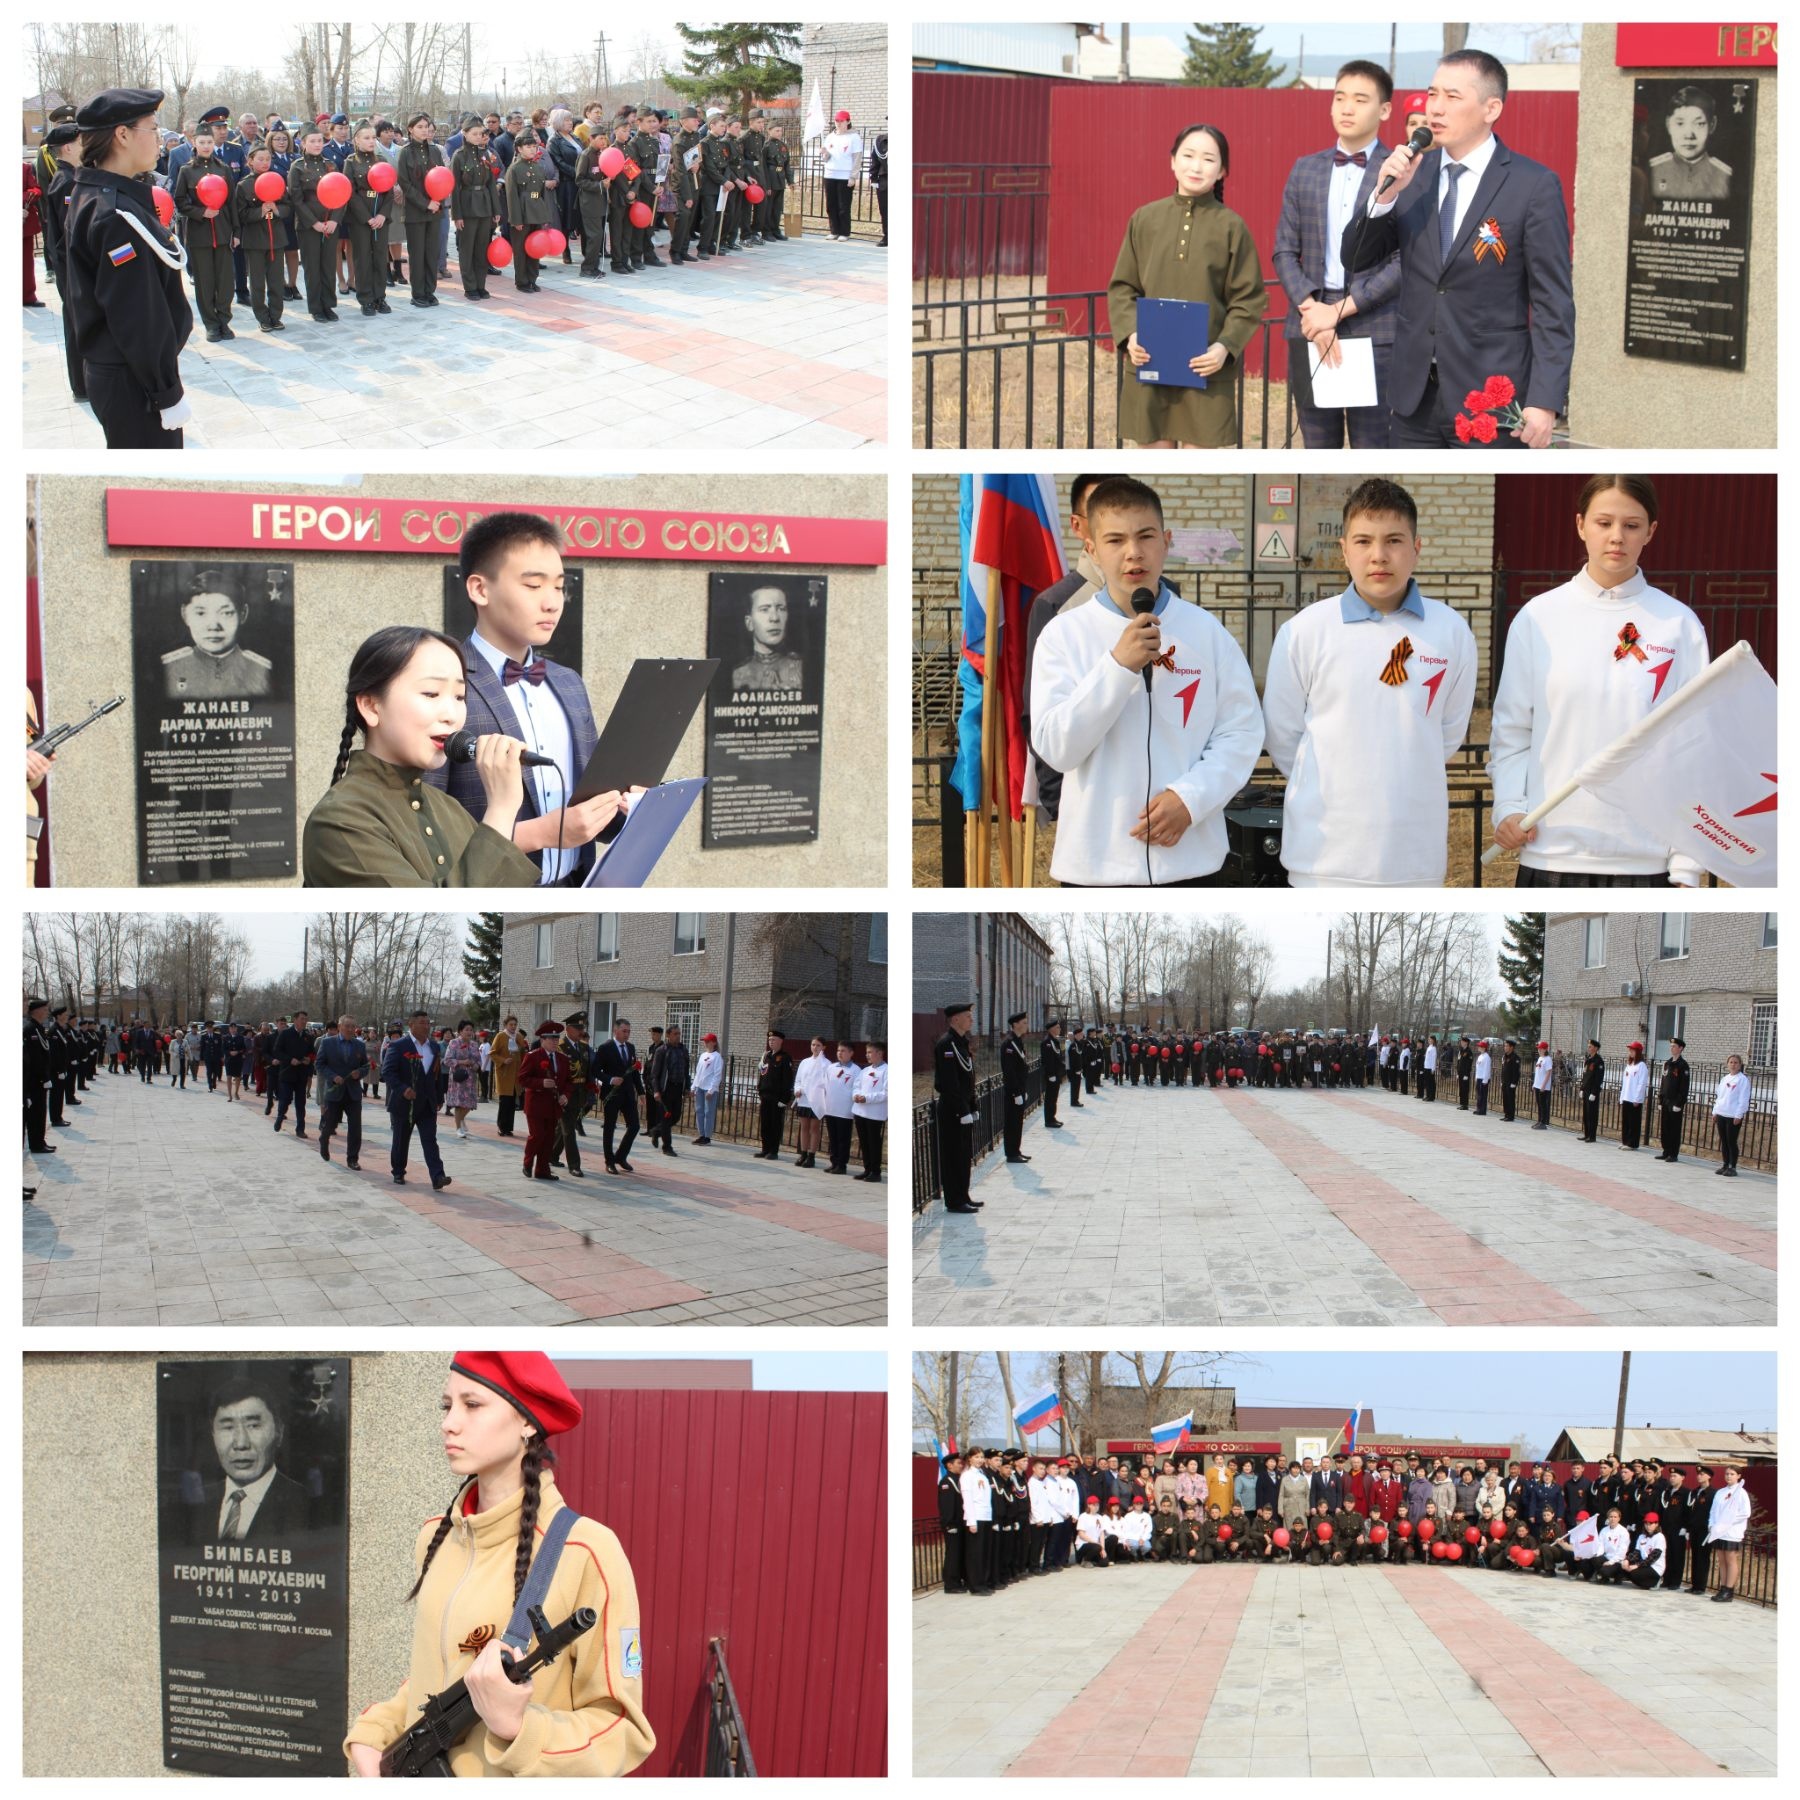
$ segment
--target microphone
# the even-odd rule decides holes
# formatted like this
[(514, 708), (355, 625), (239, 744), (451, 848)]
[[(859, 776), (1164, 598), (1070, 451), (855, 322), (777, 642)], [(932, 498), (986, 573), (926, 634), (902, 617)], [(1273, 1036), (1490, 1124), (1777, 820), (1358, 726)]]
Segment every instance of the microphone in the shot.
[[(1428, 126), (1421, 125), (1411, 133), (1404, 148), (1411, 152), (1411, 160), (1415, 160), (1433, 146), (1433, 136)], [(1380, 200), (1399, 177), (1391, 175), (1384, 179), (1378, 187), (1376, 199)]]
[[(1157, 596), (1150, 588), (1140, 586), (1131, 595), (1131, 605), (1134, 615), (1144, 615), (1153, 613)], [(1153, 678), (1153, 668), (1147, 664), (1142, 672), (1147, 693), (1151, 691)]]
[[(465, 731), (458, 731), (448, 736), (444, 747), (447, 760), (452, 763), (472, 763), (476, 760), (478, 739), (476, 734)], [(554, 759), (527, 749), (521, 752), (520, 763), (525, 766), (556, 768)]]

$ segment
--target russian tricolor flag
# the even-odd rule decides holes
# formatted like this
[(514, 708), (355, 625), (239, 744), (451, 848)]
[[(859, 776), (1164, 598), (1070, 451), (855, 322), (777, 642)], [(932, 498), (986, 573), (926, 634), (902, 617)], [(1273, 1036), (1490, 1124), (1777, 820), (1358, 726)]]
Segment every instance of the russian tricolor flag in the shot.
[(1345, 1450), (1346, 1454), (1355, 1450), (1357, 1434), (1361, 1408), (1350, 1409), (1343, 1431)]
[(952, 1434), (947, 1443), (933, 1435), (934, 1450), (942, 1472), (946, 1463), (947, 1458), (957, 1453), (955, 1439)]
[[(952, 777), (968, 811), (980, 810), (982, 782), (981, 748), (986, 660), (991, 646), (997, 653), (994, 675), (998, 728), (1005, 727), (1005, 790), (990, 797), (1012, 818), (1022, 818), (1029, 756), (1019, 723), (1028, 703), (1024, 685), (1028, 614), (1036, 595), (1066, 573), (1052, 478), (1043, 474), (964, 474), (961, 478), (960, 532), (963, 560), (962, 587), (963, 633), (959, 677), (963, 697), (958, 727), (959, 751)], [(995, 617), (989, 618), (991, 577), (998, 574), (998, 607)]]
[(1177, 1420), (1152, 1426), (1152, 1442), (1157, 1449), (1171, 1449), (1180, 1447), (1186, 1440), (1191, 1427), (1192, 1415), (1191, 1411)]
[(1014, 1412), (1014, 1421), (1021, 1433), (1028, 1435), (1045, 1429), (1062, 1417), (1062, 1410), (1057, 1392), (1052, 1387)]

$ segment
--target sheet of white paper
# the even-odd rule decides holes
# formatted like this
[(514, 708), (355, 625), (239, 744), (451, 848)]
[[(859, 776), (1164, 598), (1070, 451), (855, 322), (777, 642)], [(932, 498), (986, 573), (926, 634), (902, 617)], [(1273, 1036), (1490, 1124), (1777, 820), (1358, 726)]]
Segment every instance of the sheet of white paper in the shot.
[(1336, 341), (1343, 358), (1337, 367), (1324, 366), (1315, 347), (1308, 345), (1314, 406), (1323, 409), (1373, 407), (1378, 401), (1372, 339), (1340, 338)]

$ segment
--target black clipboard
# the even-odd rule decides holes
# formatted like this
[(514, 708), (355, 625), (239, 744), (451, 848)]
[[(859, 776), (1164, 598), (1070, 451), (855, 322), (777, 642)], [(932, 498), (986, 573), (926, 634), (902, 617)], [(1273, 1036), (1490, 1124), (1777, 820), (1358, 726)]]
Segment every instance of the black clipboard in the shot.
[(634, 662), (569, 801), (577, 805), (603, 792), (660, 785), (680, 743), (717, 670), (718, 659), (639, 659)]

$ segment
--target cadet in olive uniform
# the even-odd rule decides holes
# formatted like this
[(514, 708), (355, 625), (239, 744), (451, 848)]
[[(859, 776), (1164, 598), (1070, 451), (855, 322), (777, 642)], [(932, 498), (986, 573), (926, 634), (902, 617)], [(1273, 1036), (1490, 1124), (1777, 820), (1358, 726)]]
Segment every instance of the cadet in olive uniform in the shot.
[(716, 115), (707, 121), (707, 127), (700, 146), (702, 154), (699, 169), (700, 196), (697, 211), (698, 257), (703, 260), (723, 252), (723, 220), (719, 210), (719, 197), (729, 181), (729, 150), (722, 117)]
[(82, 367), (73, 336), (73, 315), (67, 303), (68, 206), (73, 194), (78, 167), (75, 146), (80, 131), (71, 120), (51, 126), (44, 149), (55, 171), (44, 185), (39, 208), (45, 247), (45, 261), (55, 287), (64, 300), (61, 315), (67, 373), (72, 396), (79, 401), (87, 400)]
[(342, 214), (324, 206), (317, 196), (318, 183), (335, 169), (322, 153), (323, 134), (316, 125), (303, 130), (300, 138), (302, 154), (293, 161), (288, 172), (288, 193), (293, 211), (309, 314), (316, 322), (336, 322), (339, 314), (335, 311), (337, 243)]
[(629, 257), (634, 267), (663, 266), (662, 259), (655, 254), (651, 238), (657, 187), (656, 174), (660, 149), (659, 135), (653, 118), (646, 114), (640, 119), (637, 131), (630, 141), (628, 155), (638, 167), (638, 173), (632, 184), (632, 199), (653, 208), (651, 225), (640, 227), (627, 223)]
[(408, 140), (400, 152), (396, 164), (398, 183), (405, 195), (407, 257), (413, 306), (423, 308), (438, 305), (435, 294), (437, 279), (437, 233), (444, 202), (429, 195), (423, 183), (429, 170), (446, 165), (442, 149), (431, 141), (432, 120), (428, 112), (415, 113), (407, 122)]
[(465, 297), (484, 301), (488, 296), (487, 281), (490, 270), (488, 251), (494, 236), (499, 200), (500, 165), (498, 157), (488, 143), (485, 121), (472, 113), (463, 121), (463, 141), (449, 163), (456, 183), (450, 200), (452, 220), (456, 230), (458, 261)]
[(1680, 1038), (1670, 1038), (1670, 1055), (1664, 1064), (1657, 1091), (1660, 1152), (1658, 1160), (1673, 1163), (1679, 1160), (1684, 1119), (1690, 1084), (1690, 1069), (1685, 1057), (1685, 1041)]
[(556, 224), (556, 206), (546, 184), (549, 172), (542, 163), (542, 145), (534, 131), (524, 130), (515, 139), (515, 154), (507, 169), (504, 183), (514, 254), (513, 269), (516, 289), (521, 292), (537, 292), (541, 263), (525, 252), (525, 241), (534, 229)]
[[(764, 190), (764, 204), (767, 198), (764, 156), (766, 141), (763, 125), (763, 115), (760, 109), (752, 109), (747, 116), (745, 127), (739, 140), (742, 177), (746, 182)], [(751, 203), (746, 192), (743, 197), (742, 234), (744, 243), (759, 244), (761, 239), (758, 223), (761, 203)]]
[(391, 214), (388, 197), (374, 188), (369, 179), (372, 169), (387, 162), (377, 149), (374, 125), (365, 121), (354, 134), (352, 154), (345, 159), (341, 171), (353, 184), (344, 231), (348, 238), (357, 300), (364, 317), (392, 312), (384, 297), (387, 284), (386, 228)]
[(976, 1109), (974, 1054), (968, 1035), (973, 1010), (971, 1002), (955, 1002), (944, 1007), (947, 1029), (932, 1046), (941, 1179), (946, 1211), (963, 1214), (979, 1210), (982, 1203), (972, 1201), (969, 1192), (973, 1122)]
[(757, 1072), (761, 1148), (755, 1159), (779, 1161), (787, 1111), (792, 1106), (796, 1071), (793, 1059), (784, 1046), (785, 1033), (778, 1025), (768, 1030), (766, 1049)]
[(764, 150), (764, 165), (767, 176), (765, 198), (758, 210), (759, 228), (765, 243), (785, 244), (784, 197), (790, 182), (791, 154), (783, 138), (783, 126), (780, 121), (769, 122)]
[(596, 136), (583, 150), (576, 164), (575, 183), (582, 233), (582, 257), (579, 270), (580, 278), (594, 279), (605, 277), (600, 265), (604, 253), (610, 205), (610, 183), (597, 165), (607, 146), (602, 138)]
[(1022, 1133), (1027, 1097), (1028, 1063), (1019, 1026), (1028, 1015), (1021, 1011), (1010, 1015), (1008, 1022), (1009, 1029), (1001, 1048), (1001, 1066), (1005, 1103), (1003, 1125), (1004, 1150), (1007, 1162), (1028, 1163), (1032, 1159), (1022, 1152)]
[(734, 116), (727, 118), (725, 141), (728, 177), (730, 184), (724, 221), (724, 246), (729, 249), (742, 248), (747, 202), (744, 189), (748, 179), (744, 163), (744, 149), (741, 120)]
[(248, 171), (238, 184), (235, 196), (235, 231), (244, 258), (249, 303), (261, 329), (266, 334), (285, 330), (281, 320), (284, 303), (283, 261), (287, 231), (292, 218), (292, 207), (285, 194), (280, 201), (266, 202), (257, 197), (254, 186), (261, 175), (270, 172), (272, 157), (266, 145), (259, 143), (250, 150)]
[(670, 182), (676, 206), (671, 218), (670, 262), (675, 265), (697, 260), (690, 249), (696, 225), (699, 194), (700, 135), (698, 110), (688, 107), (681, 116), (681, 130), (673, 140)]
[(1596, 1142), (1601, 1098), (1604, 1087), (1606, 1065), (1600, 1051), (1599, 1039), (1590, 1039), (1579, 1084), (1583, 1102), (1582, 1142)]

